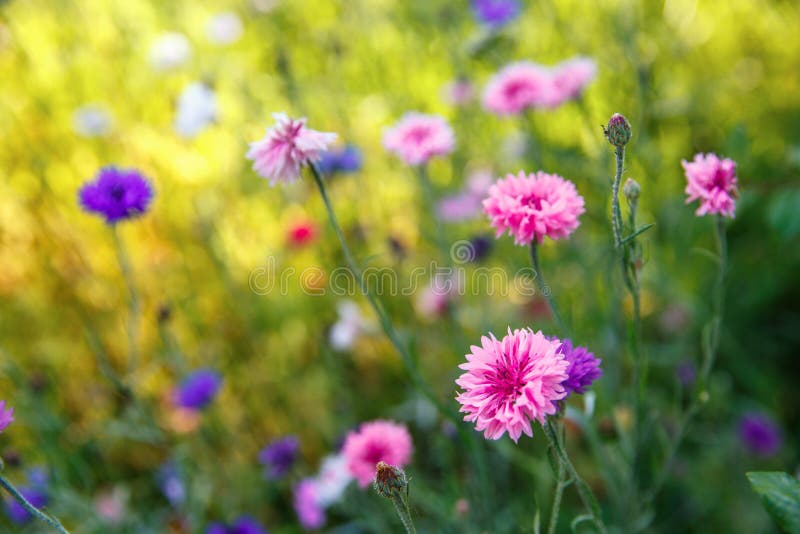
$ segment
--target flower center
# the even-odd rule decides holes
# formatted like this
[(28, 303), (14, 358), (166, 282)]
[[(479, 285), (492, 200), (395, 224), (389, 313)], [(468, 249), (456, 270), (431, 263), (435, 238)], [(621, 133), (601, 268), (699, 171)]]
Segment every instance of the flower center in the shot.
[(525, 197), (523, 197), (522, 202), (523, 205), (528, 206), (538, 211), (542, 210), (542, 204), (543, 198), (537, 195), (532, 195)]
[(410, 129), (406, 135), (406, 141), (411, 142), (416, 144), (420, 144), (427, 140), (430, 135), (430, 129), (426, 126), (419, 126), (414, 128)]
[(495, 375), (493, 382), (494, 386), (494, 394), (504, 402), (513, 401), (521, 395), (524, 384), (523, 375), (524, 377), (524, 366), (517, 365), (504, 353), (502, 358), (495, 365), (494, 371)]
[(125, 194), (124, 186), (117, 184), (112, 187), (110, 193), (111, 196), (114, 201), (118, 202), (122, 200)]

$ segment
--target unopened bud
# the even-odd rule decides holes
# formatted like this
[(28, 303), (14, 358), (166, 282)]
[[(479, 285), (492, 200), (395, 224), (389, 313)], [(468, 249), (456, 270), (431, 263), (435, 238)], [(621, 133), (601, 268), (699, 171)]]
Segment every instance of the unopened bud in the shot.
[(634, 179), (628, 178), (625, 183), (623, 187), (623, 193), (628, 201), (629, 203), (633, 204), (637, 202), (640, 195), (640, 187), (638, 183)]
[(616, 113), (610, 118), (607, 127), (604, 128), (604, 133), (610, 144), (618, 148), (623, 148), (630, 140), (632, 134), (630, 124), (626, 118), (620, 114)]
[(376, 477), (374, 483), (374, 487), (378, 494), (384, 497), (389, 498), (402, 497), (406, 490), (408, 484), (405, 472), (401, 469), (381, 461), (376, 466)]

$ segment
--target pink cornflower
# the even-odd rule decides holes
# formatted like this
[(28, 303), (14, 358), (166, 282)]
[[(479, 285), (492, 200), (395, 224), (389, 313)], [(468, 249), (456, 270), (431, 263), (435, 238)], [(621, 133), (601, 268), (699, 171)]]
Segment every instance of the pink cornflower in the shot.
[(385, 131), (383, 138), (384, 147), (410, 165), (423, 165), (431, 158), (437, 156), (445, 156), (453, 151), (455, 144), (455, 139), (453, 131), (445, 119), (439, 116), (411, 112), (405, 114), (399, 122)]
[(277, 121), (273, 127), (267, 129), (265, 137), (261, 140), (250, 143), (250, 148), (245, 157), (254, 161), (253, 168), (259, 175), (270, 180), (270, 186), (278, 182), (290, 183), (299, 178), (302, 167), (307, 166), (309, 162), (317, 161), (327, 149), (328, 145), (334, 142), (338, 136), (334, 133), (325, 133), (312, 130), (306, 127), (306, 118), (291, 119), (284, 113), (274, 113), (273, 118)]
[(534, 332), (530, 329), (519, 329), (512, 332), (509, 327), (508, 334), (501, 340), (497, 340), (493, 334), (481, 337), (481, 346), (471, 346), (471, 353), (466, 355), (467, 362), (458, 366), (465, 371), (455, 382), (464, 390), (456, 399), (462, 405), (460, 412), (466, 413), (464, 421), (476, 422), (476, 430), (482, 431), (487, 439), (499, 439), (506, 431), (516, 443), (523, 432), (532, 437), (531, 421), (536, 420), (543, 425), (547, 415), (555, 414), (558, 408), (557, 402), (565, 397), (567, 393), (562, 383), (568, 378), (567, 371), (569, 364), (558, 350), (561, 344), (558, 340), (549, 340), (540, 332)]
[(318, 229), (315, 223), (309, 220), (302, 220), (291, 224), (288, 229), (287, 234), (287, 240), (290, 245), (296, 247), (301, 247), (311, 243), (317, 238), (318, 233)]
[(343, 455), (347, 458), (347, 464), (351, 473), (357, 481), (359, 486), (363, 488), (369, 485), (374, 479), (376, 471), (376, 465), (380, 460), (396, 467), (402, 467), (409, 462), (413, 448), (410, 434), (404, 425), (385, 420), (377, 420), (361, 424), (358, 431), (351, 431), (346, 437), (342, 450)]
[(687, 185), (685, 191), (688, 196), (686, 203), (699, 199), (700, 205), (695, 214), (701, 216), (708, 214), (720, 214), (724, 216), (734, 218), (735, 201), (738, 197), (736, 169), (736, 163), (732, 160), (727, 158), (720, 160), (714, 153), (704, 154), (696, 154), (692, 162), (681, 160), (687, 180)]
[(553, 70), (548, 101), (549, 107), (556, 107), (567, 101), (578, 98), (586, 86), (595, 78), (597, 71), (596, 63), (592, 59), (584, 57), (576, 57), (556, 65)]
[(10, 407), (6, 409), (6, 403), (4, 400), (0, 400), (0, 433), (4, 430), (14, 421), (13, 412), (14, 414), (14, 409)]
[(484, 210), (489, 216), (498, 238), (506, 229), (518, 245), (526, 245), (534, 241), (541, 244), (546, 236), (554, 240), (568, 237), (579, 225), (578, 217), (585, 212), (583, 197), (579, 195), (573, 183), (557, 175), (540, 172), (527, 175), (521, 170), (517, 176), (510, 174), (504, 179), (499, 180), (489, 188), (488, 197), (483, 202)]
[(552, 82), (550, 72), (545, 67), (531, 62), (523, 61), (507, 65), (492, 77), (485, 88), (483, 96), (483, 104), (488, 111), (501, 115), (518, 115), (527, 109), (546, 106), (551, 93)]
[(313, 479), (308, 478), (302, 480), (294, 487), (293, 496), (293, 505), (299, 521), (302, 527), (306, 530), (313, 530), (321, 528), (326, 523), (325, 509), (319, 504), (317, 482)]

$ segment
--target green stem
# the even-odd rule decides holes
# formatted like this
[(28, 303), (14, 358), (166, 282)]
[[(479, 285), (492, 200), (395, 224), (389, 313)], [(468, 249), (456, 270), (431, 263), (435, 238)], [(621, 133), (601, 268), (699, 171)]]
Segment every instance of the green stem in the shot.
[(127, 330), (128, 336), (128, 368), (130, 373), (136, 369), (138, 362), (138, 324), (140, 309), (139, 301), (134, 280), (130, 259), (116, 225), (112, 227), (117, 257), (121, 271), (129, 293), (129, 307), (128, 326)]
[(391, 498), (393, 504), (404, 527), (407, 534), (416, 534), (416, 532), (408, 505), (407, 501), (398, 495)]
[[(562, 462), (559, 457), (556, 487), (554, 491), (553, 503), (551, 509), (549, 525), (548, 530), (548, 534), (555, 534), (557, 527), (561, 501), (562, 499), (564, 489), (569, 485), (569, 481), (566, 478), (566, 468), (563, 461)], [(561, 423), (557, 426), (560, 427)], [(556, 430), (560, 432), (560, 429)]]
[(531, 242), (530, 251), (530, 255), (533, 268), (535, 272), (535, 281), (540, 291), (544, 296), (547, 302), (552, 315), (557, 326), (563, 335), (567, 335), (567, 330), (561, 317), (557, 310), (551, 289), (545, 282), (540, 265), (538, 255), (538, 246), (535, 240)]
[(6, 478), (0, 475), (0, 486), (4, 488), (31, 516), (44, 523), (63, 534), (69, 534), (68, 532), (57, 519), (44, 513), (31, 504)]
[(615, 248), (620, 252), (621, 242), (622, 220), (619, 199), (620, 184), (623, 172), (624, 165), (625, 147), (615, 147), (616, 168), (616, 172), (612, 188), (612, 226), (615, 244)]

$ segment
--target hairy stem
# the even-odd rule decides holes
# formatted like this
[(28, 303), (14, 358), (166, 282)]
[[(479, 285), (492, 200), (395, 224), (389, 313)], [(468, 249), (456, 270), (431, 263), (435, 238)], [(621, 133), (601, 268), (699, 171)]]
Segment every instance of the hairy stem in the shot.
[(120, 269), (129, 293), (129, 311), (127, 332), (128, 336), (128, 368), (129, 372), (134, 372), (138, 364), (138, 328), (140, 309), (139, 299), (134, 280), (130, 259), (117, 227), (115, 224), (112, 228), (116, 252)]
[[(555, 534), (556, 532), (560, 508), (562, 498), (564, 489), (569, 485), (569, 481), (566, 478), (566, 467), (559, 457), (556, 487), (554, 491), (553, 502), (551, 509), (548, 531), (548, 534)], [(557, 432), (560, 432), (560, 423), (557, 427)]]
[(531, 242), (530, 251), (531, 262), (535, 273), (535, 281), (540, 291), (545, 297), (552, 315), (557, 326), (563, 335), (567, 333), (563, 320), (557, 310), (551, 289), (545, 282), (540, 265), (538, 255), (538, 246), (535, 240)]
[(408, 505), (407, 500), (397, 494), (391, 498), (392, 502), (405, 529), (407, 534), (416, 534), (416, 532)]
[(4, 477), (0, 474), (0, 487), (4, 488), (29, 514), (39, 521), (44, 523), (63, 534), (69, 534), (57, 519), (46, 514), (35, 507)]

